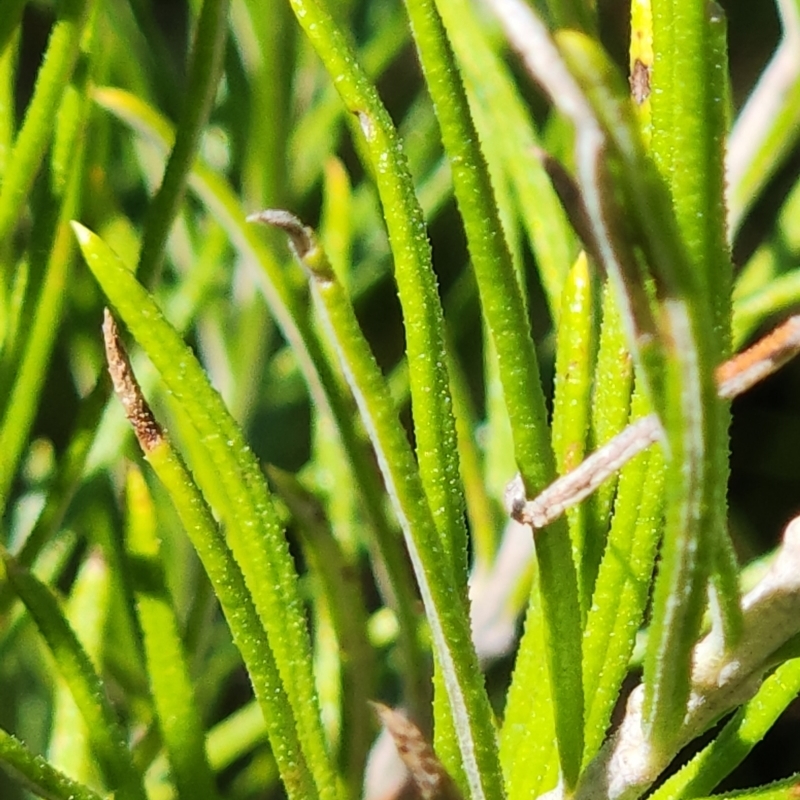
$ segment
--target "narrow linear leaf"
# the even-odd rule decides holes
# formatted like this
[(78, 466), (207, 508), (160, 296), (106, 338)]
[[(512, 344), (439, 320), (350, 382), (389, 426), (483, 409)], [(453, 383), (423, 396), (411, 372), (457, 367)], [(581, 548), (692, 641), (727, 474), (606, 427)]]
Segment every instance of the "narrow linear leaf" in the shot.
[[(471, 117), (466, 96), (442, 22), (433, 0), (406, 0), (414, 35), (450, 162), (455, 191), (480, 292), (483, 311), (497, 353), (499, 372), (514, 438), (515, 455), (526, 490), (530, 493), (543, 488), (553, 476), (552, 446), (548, 443), (546, 415), (536, 355), (514, 267), (499, 217), (485, 158), (478, 145), (478, 135)], [(580, 646), (580, 613), (576, 573), (568, 541), (560, 524), (552, 530), (541, 531), (537, 539), (537, 556), (540, 568), (540, 582), (547, 633), (547, 652), (561, 763), (566, 784), (571, 787), (576, 780), (582, 753), (583, 712)]]
[(216, 800), (217, 796), (214, 779), (206, 756), (204, 730), (171, 597), (167, 587), (157, 534), (156, 514), (152, 499), (140, 471), (131, 465), (127, 478), (128, 537), (127, 546), (139, 621), (142, 630), (144, 649), (152, 697), (164, 746), (167, 752), (178, 797), (184, 800), (200, 797)]
[(20, 567), (6, 550), (2, 555), (8, 580), (27, 608), (52, 653), (61, 675), (70, 688), (74, 699), (84, 718), (92, 749), (109, 788), (113, 789), (121, 800), (146, 800), (144, 789), (127, 746), (127, 738), (106, 695), (104, 687), (88, 657), (65, 618), (53, 593), (33, 575)]
[(392, 505), (401, 525), (426, 612), (436, 655), (446, 689), (470, 794), (474, 798), (502, 798), (503, 792), (492, 714), (472, 643), (466, 609), (446, 552), (442, 547), (413, 455), (385, 382), (357, 322), (352, 306), (310, 230), (286, 211), (265, 211), (253, 218), (279, 227), (287, 232), (297, 257), (308, 271), (320, 315), (335, 345), (377, 455)]
[[(415, 444), (420, 477), (439, 535), (466, 604), (467, 554), (467, 534), (464, 518), (464, 498), (459, 473), (457, 439), (447, 369), (443, 316), (422, 209), (415, 194), (413, 183), (401, 143), (387, 111), (358, 61), (347, 38), (322, 4), (313, 0), (292, 0), (292, 7), (310, 42), (322, 60), (347, 109), (358, 119), (363, 141), (365, 160), (372, 173), (380, 199), (394, 262), (394, 274), (403, 311)], [(444, 749), (448, 741), (453, 759), (457, 754), (456, 736), (446, 735), (447, 715), (439, 712), (447, 702), (448, 694), (435, 691), (434, 713), (441, 755), (454, 771), (453, 760)]]
[(67, 86), (79, 55), (81, 36), (94, 4), (91, 0), (67, 0), (58, 5), (58, 18), (50, 36), (48, 46), (22, 126), (16, 138), (4, 172), (0, 195), (0, 242), (7, 241), (25, 207), (24, 200), (37, 174), (53, 131), (51, 116)]
[(470, 527), (470, 536), (473, 549), (473, 577), (476, 572), (490, 569), (497, 547), (499, 520), (485, 484), (481, 454), (475, 438), (476, 415), (469, 393), (466, 376), (460, 364), (451, 358), (449, 369), (454, 412), (457, 426), (460, 468), (465, 490), (466, 512)]
[[(398, 657), (402, 665), (401, 676), (404, 692), (404, 701), (411, 713), (421, 719), (427, 719), (430, 700), (430, 670), (422, 654), (424, 647), (418, 635), (419, 605), (414, 578), (403, 551), (403, 543), (394, 523), (388, 520), (389, 512), (382, 500), (383, 490), (377, 470), (373, 469), (372, 452), (367, 455), (369, 463), (359, 462), (359, 471), (344, 475), (341, 445), (332, 435), (330, 418), (320, 413), (320, 424), (315, 427), (317, 460), (322, 474), (330, 473), (324, 481), (333, 488), (329, 495), (329, 514), (336, 535), (345, 545), (354, 546), (354, 539), (363, 535), (364, 526), (357, 517), (357, 495), (347, 491), (346, 487), (360, 482), (364, 508), (376, 534), (367, 541), (377, 574), (387, 575), (389, 590), (385, 599), (388, 606), (395, 612), (398, 622)], [(352, 226), (355, 212), (352, 206), (351, 188), (343, 164), (332, 158), (325, 170), (325, 204), (323, 212), (324, 241), (333, 243), (335, 258), (331, 263), (339, 278), (347, 285), (351, 264)], [(332, 361), (338, 360), (331, 345), (328, 352)], [(363, 722), (364, 718), (356, 708), (347, 710), (358, 715)]]
[[(663, 524), (663, 504), (664, 460), (658, 449), (653, 449), (639, 455), (624, 467), (619, 478), (613, 518), (588, 617), (584, 637), (584, 657), (585, 695), (587, 699), (587, 721), (585, 764), (595, 755), (604, 741), (623, 682), (629, 670), (630, 659), (650, 595), (650, 586)], [(636, 392), (633, 402), (633, 414), (648, 410), (649, 404), (642, 392)]]
[(315, 0), (291, 0), (299, 23), (322, 60), (347, 109), (357, 116), (380, 197), (394, 260), (394, 273), (403, 310), (415, 432), (417, 458), (425, 492), (444, 546), (462, 583), (466, 583), (466, 530), (463, 517), (464, 503), (458, 468), (455, 423), (452, 413), (446, 364), (443, 316), (422, 211), (416, 196), (403, 151), (390, 117), (362, 68), (346, 37), (321, 4)]
[(717, 398), (712, 371), (730, 354), (731, 264), (727, 250), (724, 199), (723, 143), (726, 129), (724, 72), (726, 61), (724, 21), (717, 10), (677, 0), (653, 1), (653, 124), (652, 153), (674, 197), (675, 217), (694, 275), (693, 283), (684, 283), (679, 296), (686, 308), (678, 313), (671, 328), (677, 347), (673, 353), (672, 404), (683, 410), (665, 422), (671, 450), (667, 481), (667, 522), (662, 563), (654, 594), (653, 622), (645, 668), (647, 723), (657, 744), (668, 742), (682, 722), (687, 698), (692, 646), (698, 633), (707, 569), (713, 582), (724, 635), (732, 644), (742, 625), (735, 581), (732, 577), (733, 560), (727, 539), (728, 407)]
[[(594, 448), (601, 446), (620, 433), (629, 421), (633, 380), (633, 365), (627, 346), (622, 323), (610, 285), (606, 283), (603, 291), (600, 329), (592, 406), (591, 437)], [(600, 552), (606, 540), (617, 483), (616, 474), (602, 484), (587, 502), (590, 519), (588, 535), (596, 552)]]
[[(559, 774), (559, 768), (550, 684), (547, 672), (547, 664), (542, 655), (546, 647), (544, 614), (533, 599), (527, 609), (524, 631), (516, 657), (513, 680), (507, 694), (506, 705), (500, 742), (500, 756), (510, 800), (537, 797), (556, 787)], [(536, 580), (531, 597), (536, 598)]]
[(0, 765), (31, 792), (47, 800), (102, 800), (101, 796), (86, 786), (68, 777), (56, 769), (43, 757), (31, 753), (19, 740), (0, 728)]
[[(294, 183), (298, 196), (305, 196), (318, 176), (320, 167), (335, 149), (340, 137), (344, 121), (342, 103), (335, 87), (330, 85), (322, 91), (319, 100), (297, 124), (291, 136), (289, 158)], [(397, 7), (359, 51), (359, 59), (371, 80), (377, 81), (396, 60), (399, 54), (408, 43), (409, 35), (408, 24), (402, 9)]]
[[(72, 587), (66, 611), (68, 620), (92, 663), (97, 664), (102, 663), (105, 632), (109, 612), (110, 578), (108, 566), (98, 552), (91, 552), (83, 563)], [(96, 777), (96, 770), (91, 755), (90, 738), (79, 708), (73, 699), (69, 685), (64, 680), (58, 680), (51, 735), (48, 750), (48, 757), (53, 767), (64, 769), (72, 778), (90, 784)]]
[(173, 397), (191, 423), (216, 469), (215, 479), (227, 502), (223, 512), (228, 522), (228, 541), (241, 567), (259, 615), (267, 630), (270, 644), (296, 718), (300, 740), (322, 797), (336, 797), (337, 788), (323, 734), (311, 667), (312, 661), (308, 632), (297, 585), (297, 575), (260, 466), (218, 394), (210, 385), (196, 358), (165, 319), (151, 297), (100, 238), (74, 221), (73, 227), (85, 259), (102, 288), (161, 375)]
[(734, 770), (763, 738), (787, 707), (800, 694), (800, 659), (794, 659), (782, 665), (769, 677), (765, 680), (755, 697), (739, 710), (710, 744), (699, 753), (686, 765), (653, 793), (652, 800), (688, 800), (710, 794), (724, 778)]
[[(21, 360), (14, 378), (5, 412), (0, 420), (0, 513), (5, 509), (20, 460), (24, 451), (39, 402), (39, 398), (45, 378), (45, 374), (56, 339), (73, 252), (72, 236), (65, 219), (58, 229), (46, 267), (46, 271), (38, 296), (31, 329), (24, 344)], [(70, 202), (65, 209), (70, 217), (75, 210)]]
[(137, 271), (142, 282), (148, 285), (158, 273), (168, 234), (181, 205), (188, 178), (194, 162), (202, 131), (207, 121), (220, 79), (228, 25), (228, 11), (231, 0), (203, 0), (196, 27), (188, 79), (181, 118), (160, 187), (148, 207)]
[(361, 790), (367, 756), (373, 741), (373, 726), (368, 702), (376, 695), (376, 671), (375, 654), (367, 637), (368, 617), (364, 597), (354, 571), (354, 564), (346, 558), (343, 550), (324, 523), (324, 512), (317, 499), (302, 487), (294, 477), (275, 468), (269, 468), (268, 473), (280, 496), (284, 499), (298, 524), (303, 550), (313, 575), (318, 578), (322, 589), (322, 599), (317, 601), (330, 617), (336, 638), (337, 658), (341, 664), (341, 695), (339, 699), (341, 720), (340, 760), (345, 766), (349, 790), (354, 797)]
[(537, 268), (547, 295), (550, 312), (554, 320), (558, 320), (562, 288), (568, 267), (574, 256), (574, 237), (556, 195), (536, 154), (538, 136), (531, 121), (530, 115), (506, 64), (487, 39), (485, 26), (476, 13), (476, 6), (464, 0), (438, 0), (437, 5), (456, 54), (481, 141), (494, 140), (502, 158), (502, 167), (515, 194), (519, 212), (533, 252), (537, 260)]
[[(564, 475), (579, 465), (586, 453), (591, 404), (591, 392), (596, 353), (596, 327), (594, 319), (594, 294), (587, 256), (582, 252), (568, 274), (561, 299), (556, 358), (555, 390), (552, 425), (552, 439), (558, 473)], [(567, 512), (574, 563), (579, 566), (578, 586), (583, 619), (590, 604), (599, 557), (596, 557), (595, 543), (588, 540), (587, 511), (586, 506), (578, 506)]]
[[(645, 715), (649, 733), (661, 743), (666, 743), (677, 735), (684, 717), (690, 686), (691, 650), (698, 636), (705, 604), (709, 554), (708, 545), (701, 549), (701, 529), (703, 494), (707, 484), (704, 459), (703, 412), (697, 363), (683, 361), (689, 369), (671, 374), (667, 384), (673, 410), (665, 419), (670, 450), (666, 478), (666, 523), (658, 574), (654, 590), (652, 616), (644, 669), (646, 692)], [(692, 352), (694, 344), (683, 309), (672, 308), (676, 311), (674, 329), (682, 333), (674, 342), (687, 355)]]
[(167, 490), (211, 583), (246, 667), (265, 723), (272, 750), (288, 794), (294, 800), (319, 797), (298, 737), (295, 719), (272, 653), (266, 640), (264, 629), (240, 568), (218, 529), (211, 512), (186, 467), (159, 426), (142, 395), (120, 341), (113, 318), (108, 315), (104, 330), (110, 371), (129, 420), (148, 461)]
[[(670, 62), (678, 102), (664, 101), (663, 91), (673, 87), (660, 81), (659, 71), (665, 68), (663, 55), (656, 68), (656, 83), (661, 92), (655, 103), (658, 123), (670, 134), (662, 145), (681, 153), (681, 158), (673, 158), (669, 170), (669, 182), (675, 201), (676, 215), (692, 261), (697, 265), (712, 314), (711, 339), (706, 356), (712, 369), (730, 357), (732, 265), (727, 246), (727, 224), (724, 197), (726, 182), (724, 160), (729, 88), (727, 82), (727, 33), (724, 15), (721, 9), (710, 7), (695, 16), (696, 10), (676, 7), (681, 26), (691, 26), (696, 33), (690, 48), (684, 37)], [(715, 615), (725, 641), (732, 647), (741, 633), (742, 617), (737, 582), (737, 566), (727, 529), (728, 433), (731, 413), (725, 404), (707, 400), (708, 429), (707, 448), (711, 463), (708, 479), (708, 501), (704, 525), (709, 535), (712, 562), (711, 573)], [(654, 35), (657, 44), (663, 33), (660, 3), (655, 3)], [(654, 138), (654, 154), (658, 157), (662, 134)], [(692, 80), (686, 81), (678, 75), (692, 75)]]
[[(68, 222), (77, 212), (80, 203), (85, 158), (84, 133), (90, 108), (87, 87), (91, 72), (87, 69), (62, 101), (58, 111), (64, 121), (57, 138), (61, 146), (71, 152), (70, 166), (59, 176), (51, 175), (54, 185), (52, 194), (47, 198), (53, 220), (44, 222), (38, 232), (43, 238), (44, 253), (39, 253), (30, 266), (44, 270), (29, 334), (21, 346), (22, 351), (13, 374), (13, 382), (0, 424), (0, 516), (5, 508), (11, 486), (37, 410), (47, 368), (55, 343), (66, 293), (65, 289), (74, 252)], [(66, 80), (77, 58), (81, 32), (90, 9), (90, 4), (72, 0), (65, 4), (63, 26), (53, 33), (53, 72), (40, 73), (40, 81)], [(13, 215), (25, 205), (15, 193), (25, 189), (13, 183), (20, 175), (17, 170), (26, 168), (21, 162), (31, 153), (15, 153), (11, 157), (12, 165), (4, 176), (0, 196), (0, 242), (6, 241), (16, 218), (6, 217), (3, 223), (3, 198), (14, 204)], [(34, 108), (32, 99), (26, 120), (17, 142), (22, 151), (28, 146), (23, 139), (29, 119), (47, 135), (52, 106)], [(57, 94), (48, 98), (38, 98), (40, 103), (56, 102), (63, 89), (60, 85)], [(44, 148), (46, 138), (39, 143)], [(2, 233), (3, 224), (9, 227)], [(89, 36), (89, 50), (93, 38)], [(34, 172), (28, 176), (32, 182)], [(58, 72), (67, 69), (63, 76)]]
[(295, 56), (297, 40), (292, 27), (291, 13), (284, 0), (270, 0), (266, 3), (255, 0), (232, 3), (230, 15), (231, 45), (239, 49), (248, 80), (248, 91), (252, 106), (247, 115), (247, 141), (260, 143), (260, 147), (247, 147), (243, 154), (242, 183), (244, 196), (252, 201), (277, 203), (286, 192), (291, 161), (287, 157), (287, 146), (293, 121), (290, 108), (293, 90), (292, 75), (298, 65)]
[[(289, 345), (309, 388), (315, 406), (333, 420), (347, 454), (375, 540), (373, 551), (382, 559), (393, 597), (392, 606), (398, 617), (407, 701), (421, 711), (421, 699), (425, 694), (422, 685), (427, 679), (416, 633), (415, 593), (410, 572), (404, 559), (398, 557), (398, 537), (386, 518), (385, 507), (380, 501), (382, 490), (372, 459), (354, 425), (351, 400), (344, 397), (309, 317), (286, 278), (279, 263), (252, 226), (246, 224), (239, 200), (228, 182), (197, 160), (189, 179), (189, 185), (228, 234), (233, 245), (246, 261), (257, 264), (260, 268), (257, 274), (271, 312)], [(153, 109), (129, 93), (107, 87), (95, 90), (95, 100), (143, 136), (156, 142), (165, 152), (174, 137), (167, 121)]]
[[(736, 791), (723, 794), (714, 795), (713, 798), (724, 798), (732, 800), (795, 800), (800, 789), (800, 773), (796, 773), (789, 778), (774, 783), (767, 786), (748, 790)], [(701, 799), (704, 800), (712, 800), (712, 797)]]

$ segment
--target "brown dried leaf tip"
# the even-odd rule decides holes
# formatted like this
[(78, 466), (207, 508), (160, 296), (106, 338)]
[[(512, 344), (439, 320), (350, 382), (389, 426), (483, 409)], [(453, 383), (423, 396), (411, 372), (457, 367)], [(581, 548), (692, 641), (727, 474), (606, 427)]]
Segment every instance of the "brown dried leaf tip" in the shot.
[(142, 393), (131, 367), (127, 353), (121, 340), (116, 322), (107, 307), (104, 311), (103, 331), (107, 362), (115, 392), (123, 405), (127, 419), (129, 420), (144, 452), (148, 453), (163, 440), (163, 433)]
[(392, 738), (400, 756), (410, 774), (411, 778), (423, 800), (461, 800), (461, 795), (453, 780), (443, 766), (419, 729), (402, 713), (379, 703), (371, 703), (382, 723)]
[(314, 247), (314, 238), (312, 229), (305, 226), (299, 218), (290, 212), (282, 209), (267, 209), (250, 215), (245, 219), (249, 222), (261, 222), (284, 231), (288, 236), (298, 260), (303, 261), (307, 255)]

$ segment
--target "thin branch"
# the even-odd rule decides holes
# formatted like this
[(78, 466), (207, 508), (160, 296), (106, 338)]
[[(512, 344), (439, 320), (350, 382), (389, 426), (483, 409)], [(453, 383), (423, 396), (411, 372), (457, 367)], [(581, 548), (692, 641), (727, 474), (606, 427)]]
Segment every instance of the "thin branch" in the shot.
[[(587, 497), (610, 476), (634, 457), (652, 444), (663, 439), (663, 433), (657, 414), (651, 414), (633, 423), (588, 457), (577, 467), (554, 482), (533, 500), (527, 500), (518, 475), (508, 485), (505, 495), (506, 510), (514, 519), (537, 530), (549, 524), (567, 510)], [(751, 347), (722, 364), (715, 372), (720, 398), (731, 399), (741, 394), (777, 370), (800, 351), (800, 314), (791, 317)]]

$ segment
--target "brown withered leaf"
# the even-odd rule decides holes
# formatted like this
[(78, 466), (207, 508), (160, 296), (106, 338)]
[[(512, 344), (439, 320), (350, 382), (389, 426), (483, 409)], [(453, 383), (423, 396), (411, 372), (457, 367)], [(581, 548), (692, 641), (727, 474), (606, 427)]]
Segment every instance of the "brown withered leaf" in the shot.
[(462, 796), (455, 783), (442, 764), (418, 727), (407, 718), (405, 714), (379, 703), (372, 704), (382, 723), (392, 738), (400, 756), (409, 772), (412, 780), (423, 800), (462, 800)]

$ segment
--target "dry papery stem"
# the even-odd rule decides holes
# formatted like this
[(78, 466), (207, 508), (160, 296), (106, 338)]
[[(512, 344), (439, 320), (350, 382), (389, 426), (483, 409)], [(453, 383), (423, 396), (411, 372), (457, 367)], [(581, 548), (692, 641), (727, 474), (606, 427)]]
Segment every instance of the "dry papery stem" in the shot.
[[(520, 523), (529, 525), (535, 530), (545, 527), (567, 510), (587, 497), (608, 478), (640, 452), (664, 437), (658, 415), (651, 414), (636, 421), (588, 457), (575, 469), (558, 479), (532, 500), (527, 500), (519, 474), (508, 485), (505, 495), (507, 512)], [(716, 374), (719, 397), (732, 400), (778, 369), (800, 351), (800, 315), (791, 317), (766, 336), (749, 348), (718, 367)]]
[[(800, 631), (800, 516), (787, 526), (781, 547), (767, 575), (743, 599), (744, 628), (740, 641), (731, 651), (726, 651), (720, 637), (712, 632), (694, 648), (690, 698), (681, 732), (669, 752), (655, 748), (646, 732), (643, 716), (643, 686), (638, 686), (629, 697), (624, 720), (583, 774), (572, 800), (635, 800), (643, 795), (669, 764), (682, 747), (699, 735), (725, 714), (752, 698), (759, 687), (767, 670), (774, 666), (774, 654)], [(560, 800), (565, 795), (560, 787), (545, 795), (550, 800)]]

